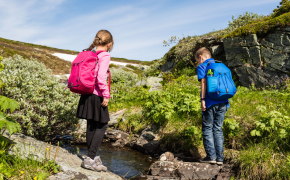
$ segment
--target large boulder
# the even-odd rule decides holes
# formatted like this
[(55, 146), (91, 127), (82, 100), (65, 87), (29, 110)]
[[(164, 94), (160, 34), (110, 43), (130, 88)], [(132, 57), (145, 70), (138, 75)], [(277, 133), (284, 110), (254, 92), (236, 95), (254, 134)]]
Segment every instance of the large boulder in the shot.
[(15, 143), (12, 149), (10, 149), (9, 154), (16, 155), (20, 157), (25, 158), (29, 157), (34, 156), (36, 160), (42, 161), (46, 157), (53, 161), (55, 157), (55, 161), (61, 168), (62, 172), (55, 175), (49, 177), (48, 179), (52, 180), (63, 179), (76, 179), (99, 180), (99, 179), (106, 180), (122, 180), (123, 178), (117, 175), (110, 172), (98, 172), (85, 169), (81, 167), (82, 159), (78, 156), (61, 147), (59, 147), (52, 145), (51, 146), (50, 156), (48, 157), (46, 152), (47, 144), (48, 143), (40, 141), (28, 136), (19, 133), (15, 133), (11, 137), (7, 132), (3, 134), (7, 138), (11, 140)]
[(288, 75), (290, 68), (290, 59), (289, 61), (290, 53), (290, 33), (285, 29), (290, 29), (288, 26), (284, 29), (278, 29), (275, 31), (267, 34), (266, 36), (259, 38), (256, 34), (252, 34), (245, 37), (235, 37), (227, 38), (223, 40), (224, 44), (224, 48), (226, 56), (226, 63), (238, 77), (240, 83), (244, 86), (249, 86), (254, 83), (256, 87), (262, 87), (274, 85), (276, 84), (278, 87), (281, 81), (281, 77)]
[[(169, 152), (166, 152), (160, 156), (159, 160), (155, 162), (150, 166), (150, 169), (149, 174), (143, 177), (151, 180), (152, 179), (164, 179), (185, 180), (206, 179), (216, 179), (219, 175), (220, 170), (224, 166), (219, 166), (215, 164), (211, 164), (194, 162), (185, 162), (181, 161), (176, 158), (175, 159), (173, 154)], [(231, 175), (230, 173), (228, 177), (227, 179), (230, 179)]]

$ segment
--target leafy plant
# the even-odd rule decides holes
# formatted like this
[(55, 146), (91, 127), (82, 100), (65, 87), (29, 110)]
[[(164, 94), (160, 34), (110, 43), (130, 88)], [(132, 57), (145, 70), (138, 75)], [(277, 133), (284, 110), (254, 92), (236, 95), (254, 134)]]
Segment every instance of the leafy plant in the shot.
[[(1, 94), (19, 102), (20, 108), (13, 113), (7, 113), (10, 117), (20, 123), (22, 129), (26, 134), (37, 137), (39, 139), (46, 139), (55, 134), (62, 134), (63, 131), (68, 129), (68, 127), (73, 128), (78, 123), (78, 119), (75, 116), (79, 96), (70, 92), (69, 90), (65, 90), (65, 85), (60, 83), (57, 79), (51, 76), (51, 70), (46, 69), (45, 65), (37, 62), (33, 59), (27, 60), (17, 55), (16, 56), (4, 59), (3, 62), (5, 69), (0, 74), (1, 79), (4, 83)], [(9, 101), (5, 100), (6, 105)]]

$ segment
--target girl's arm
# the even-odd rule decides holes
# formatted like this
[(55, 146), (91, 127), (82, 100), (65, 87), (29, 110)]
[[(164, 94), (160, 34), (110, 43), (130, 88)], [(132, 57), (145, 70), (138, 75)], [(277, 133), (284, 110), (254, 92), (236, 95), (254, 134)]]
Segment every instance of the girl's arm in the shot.
[(107, 54), (105, 55), (101, 58), (100, 59), (98, 63), (99, 69), (98, 68), (97, 82), (98, 82), (97, 84), (104, 98), (110, 98), (110, 94), (109, 89), (107, 85), (107, 71), (109, 67), (110, 59), (110, 55), (109, 53), (105, 53)]

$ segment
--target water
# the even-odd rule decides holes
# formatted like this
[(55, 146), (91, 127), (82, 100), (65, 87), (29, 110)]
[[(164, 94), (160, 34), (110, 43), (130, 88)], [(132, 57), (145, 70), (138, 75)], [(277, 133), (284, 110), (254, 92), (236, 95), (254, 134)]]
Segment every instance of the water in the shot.
[[(145, 171), (148, 171), (150, 166), (153, 162), (149, 160), (149, 156), (141, 153), (128, 147), (120, 148), (114, 147), (109, 143), (102, 143), (100, 147), (99, 151), (97, 155), (100, 155), (101, 159), (103, 163), (108, 169), (110, 171), (123, 177), (128, 178), (134, 177), (138, 175), (144, 174)], [(78, 147), (80, 150), (79, 154), (82, 155), (87, 155), (87, 146), (85, 145), (74, 145), (74, 147)]]

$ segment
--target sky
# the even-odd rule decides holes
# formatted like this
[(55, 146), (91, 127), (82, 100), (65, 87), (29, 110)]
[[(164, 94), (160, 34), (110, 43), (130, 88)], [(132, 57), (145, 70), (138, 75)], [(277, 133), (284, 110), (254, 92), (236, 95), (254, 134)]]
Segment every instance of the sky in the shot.
[(232, 20), (232, 15), (237, 16), (246, 12), (251, 12), (259, 14), (268, 15), (275, 9), (281, 0), (173, 0), (69, 0), (0, 0), (0, 37), (8, 39), (37, 44), (63, 49), (80, 51), (90, 46), (97, 32), (102, 29), (108, 29), (113, 35), (115, 44), (111, 56), (145, 61), (149, 61), (163, 57), (165, 53), (172, 47), (163, 47), (163, 40), (168, 40), (172, 36), (183, 37), (201, 35), (211, 31), (223, 29), (228, 26), (228, 22)]

